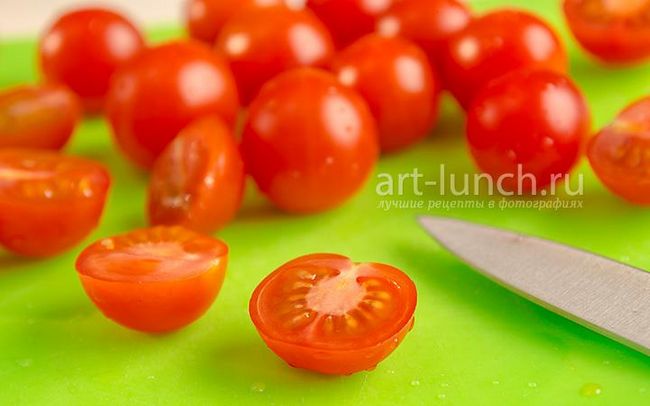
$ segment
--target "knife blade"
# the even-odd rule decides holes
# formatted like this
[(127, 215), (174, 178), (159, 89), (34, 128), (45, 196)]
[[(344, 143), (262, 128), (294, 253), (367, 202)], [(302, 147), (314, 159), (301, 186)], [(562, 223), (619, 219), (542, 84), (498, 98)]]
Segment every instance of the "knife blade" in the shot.
[(441, 217), (424, 216), (417, 219), (427, 232), (442, 246), (488, 278), (546, 308), (650, 356), (650, 273), (604, 257), (596, 254), (547, 240), (464, 221)]

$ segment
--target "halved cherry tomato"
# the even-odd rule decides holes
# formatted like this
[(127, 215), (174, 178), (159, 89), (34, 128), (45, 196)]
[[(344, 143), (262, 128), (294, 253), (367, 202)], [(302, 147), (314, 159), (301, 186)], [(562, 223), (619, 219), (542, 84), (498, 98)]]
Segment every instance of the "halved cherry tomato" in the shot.
[(417, 293), (415, 286), (408, 276), (392, 266), (375, 263), (353, 263), (348, 257), (332, 254), (313, 254), (300, 257), (281, 266), (262, 281), (255, 290), (249, 304), (250, 315), (259, 333), (270, 349), (292, 366), (329, 374), (349, 374), (373, 368), (393, 351), (413, 327)]
[(183, 128), (197, 118), (212, 114), (220, 116), (230, 126), (234, 125), (239, 106), (235, 83), (225, 61), (201, 43), (189, 41), (168, 43), (142, 52), (137, 58), (119, 70), (112, 83), (107, 105), (107, 114), (113, 129), (114, 137), (121, 149), (136, 163), (144, 167), (150, 167), (156, 158), (178, 133)]
[(38, 86), (20, 86), (7, 90), (0, 94), (0, 148), (14, 147), (21, 148), (48, 149), (60, 149), (67, 143), (80, 117), (80, 105), (76, 95), (64, 86), (56, 84), (45, 84)]
[[(564, 75), (551, 71), (523, 70), (511, 73), (490, 83), (478, 93), (468, 111), (467, 136), (471, 152), (479, 168), (490, 175), (498, 182), (500, 177), (503, 189), (509, 192), (538, 192), (549, 184), (561, 182), (578, 160), (583, 144), (590, 129), (590, 116), (585, 99), (573, 83)], [(532, 175), (534, 181), (527, 174)]]
[(641, 61), (650, 57), (650, 0), (564, 0), (564, 12), (570, 28), (577, 41), (588, 51), (593, 55), (604, 62), (617, 63), (628, 63)]
[(549, 25), (539, 18), (526, 12), (505, 9), (492, 12), (472, 21), (462, 30), (451, 37), (443, 54), (441, 73), (446, 86), (464, 108), (468, 107), (476, 93), (490, 81), (510, 72), (523, 68), (552, 70), (565, 74), (568, 67), (567, 56), (561, 41)]
[(345, 47), (364, 35), (373, 32), (377, 20), (380, 15), (389, 9), (396, 0), (307, 0), (307, 6), (316, 14), (319, 19), (323, 21), (330, 31), (338, 48)]
[(428, 57), (432, 66), (438, 67), (447, 42), (452, 35), (466, 27), (471, 20), (471, 14), (465, 3), (460, 0), (403, 0), (395, 2), (379, 20), (377, 24), (377, 31), (383, 35), (398, 35), (413, 41), (424, 50)]
[(45, 76), (49, 81), (61, 82), (69, 87), (80, 96), (87, 111), (94, 112), (102, 109), (111, 77), (117, 68), (134, 58), (145, 47), (142, 36), (135, 26), (123, 16), (110, 10), (94, 8), (71, 11), (59, 17), (43, 36), (39, 45), (40, 63)]
[(378, 142), (374, 120), (364, 101), (355, 91), (340, 84), (332, 74), (312, 68), (299, 68), (280, 75), (266, 84), (250, 107), (242, 138), (242, 152), (247, 169), (263, 193), (278, 207), (288, 212), (303, 213), (323, 211), (339, 205), (353, 196), (363, 185), (373, 169), (378, 153)]
[(309, 10), (295, 10), (283, 5), (253, 8), (236, 15), (225, 24), (216, 42), (216, 49), (227, 57), (234, 74), (243, 104), (247, 105), (255, 96), (264, 83), (278, 74), (291, 68), (303, 66), (324, 66), (332, 56), (334, 49), (331, 38), (324, 25)]
[(282, 4), (283, 0), (189, 0), (186, 2), (185, 13), (188, 31), (191, 37), (209, 44), (213, 44), (226, 21), (246, 7), (255, 7), (259, 6), (264, 7), (278, 4)]
[(102, 213), (110, 183), (109, 175), (102, 165), (85, 159), (61, 155), (53, 151), (14, 149), (0, 149), (0, 244), (17, 254), (25, 256), (40, 257), (50, 256), (66, 250), (77, 244), (93, 230), (98, 223)]
[(588, 148), (588, 158), (596, 174), (607, 188), (615, 194), (630, 202), (641, 205), (650, 205), (650, 97), (646, 97), (633, 103), (621, 112), (612, 123), (603, 129), (594, 137), (590, 141)]
[(179, 329), (198, 319), (212, 304), (222, 285), (227, 265), (228, 247), (219, 240), (177, 226), (171, 227), (159, 226), (153, 228), (141, 229), (95, 242), (82, 252), (76, 262), (76, 268), (84, 289), (90, 298), (106, 317), (126, 327), (145, 332), (160, 333)]
[(337, 55), (331, 65), (340, 82), (357, 90), (365, 99), (378, 124), (379, 139), (382, 151), (387, 152), (399, 150), (424, 138), (432, 128), (437, 118), (440, 86), (438, 78), (434, 74), (423, 51), (409, 41), (399, 38), (390, 38), (371, 33), (355, 42)]
[(177, 224), (200, 232), (211, 233), (222, 227), (234, 217), (241, 204), (244, 188), (245, 173), (241, 156), (234, 135), (218, 117), (205, 117), (194, 122), (182, 130), (179, 134), (167, 147), (156, 161), (154, 165), (149, 186), (148, 214), (151, 224)]

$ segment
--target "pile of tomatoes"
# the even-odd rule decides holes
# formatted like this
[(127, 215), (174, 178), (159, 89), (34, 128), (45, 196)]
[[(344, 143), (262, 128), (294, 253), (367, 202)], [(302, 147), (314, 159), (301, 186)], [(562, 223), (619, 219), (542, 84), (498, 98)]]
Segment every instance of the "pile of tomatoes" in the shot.
[[(563, 180), (579, 159), (591, 129), (587, 101), (567, 74), (568, 60), (562, 41), (545, 21), (525, 11), (503, 9), (476, 16), (461, 0), (309, 0), (303, 5), (281, 0), (187, 0), (186, 17), (190, 38), (149, 46), (138, 28), (121, 14), (105, 9), (80, 9), (63, 14), (44, 32), (37, 50), (44, 83), (17, 87), (0, 93), (0, 245), (19, 255), (37, 257), (54, 255), (77, 245), (99, 222), (110, 187), (110, 174), (101, 163), (60, 153), (83, 114), (105, 114), (116, 145), (131, 162), (150, 172), (146, 214), (152, 227), (102, 239), (86, 248), (75, 264), (85, 291), (106, 316), (128, 327), (148, 332), (166, 332), (186, 326), (204, 313), (219, 292), (227, 264), (228, 246), (211, 235), (234, 219), (241, 205), (246, 176), (252, 177), (261, 192), (280, 210), (304, 215), (338, 207), (356, 194), (368, 179), (380, 154), (396, 153), (414, 145), (430, 134), (437, 121), (441, 93), (448, 90), (466, 112), (468, 148), (480, 170), (495, 177), (508, 175), (507, 190), (522, 187), (517, 168), (533, 177), (523, 188), (530, 193)], [(290, 261), (268, 276), (255, 291), (250, 302), (251, 319), (270, 348), (292, 365), (327, 373), (345, 374), (371, 368), (388, 355), (412, 327), (416, 298), (415, 286), (404, 273), (388, 265), (354, 262), (335, 254), (314, 254)], [(650, 57), (650, 1), (564, 0), (565, 13), (578, 42), (605, 62), (630, 63)], [(596, 174), (615, 193), (635, 203), (650, 204), (649, 158), (650, 98), (634, 104), (589, 142), (588, 155)]]

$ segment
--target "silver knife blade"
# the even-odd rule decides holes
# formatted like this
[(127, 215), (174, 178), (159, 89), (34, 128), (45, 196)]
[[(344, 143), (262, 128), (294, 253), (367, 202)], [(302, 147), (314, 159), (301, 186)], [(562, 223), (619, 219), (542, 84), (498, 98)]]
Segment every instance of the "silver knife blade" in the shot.
[(448, 218), (424, 216), (419, 218), (421, 225), (445, 248), (460, 258), (466, 263), (494, 281), (551, 310), (650, 356), (650, 273), (598, 255), (550, 241), (513, 232)]

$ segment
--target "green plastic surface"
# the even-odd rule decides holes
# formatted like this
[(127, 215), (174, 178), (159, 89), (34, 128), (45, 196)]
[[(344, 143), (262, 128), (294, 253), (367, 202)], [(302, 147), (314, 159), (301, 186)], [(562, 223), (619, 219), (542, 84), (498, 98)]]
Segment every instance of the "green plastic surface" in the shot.
[[(422, 404), (487, 405), (538, 404), (569, 405), (591, 404), (628, 405), (650, 404), (650, 359), (541, 308), (479, 276), (433, 243), (415, 223), (415, 215), (423, 210), (394, 209), (390, 211), (379, 210), (374, 177), (360, 196), (338, 210), (310, 217), (291, 217), (274, 211), (249, 184), (247, 201), (238, 219), (219, 234), (231, 247), (231, 262), (223, 289), (210, 311), (196, 323), (177, 333), (155, 337), (126, 330), (104, 318), (85, 296), (73, 268), (74, 258), (87, 242), (144, 225), (145, 175), (134, 169), (115, 151), (103, 119), (90, 119), (81, 124), (66, 152), (99, 159), (111, 168), (115, 184), (101, 225), (85, 243), (68, 253), (48, 260), (30, 261), (0, 253), (0, 404), (35, 403), (54, 405), (95, 404), (206, 404), (411, 405)], [(342, 253), (358, 261), (386, 262), (405, 270), (417, 284), (419, 296), (415, 327), (398, 349), (374, 370), (346, 377), (326, 377), (290, 368), (267, 349), (248, 320), (247, 303), (255, 285), (278, 265), (301, 254), (324, 251)], [(650, 269), (650, 211), (625, 204), (602, 189), (584, 161), (579, 170), (586, 177), (583, 209), (566, 210), (500, 209), (438, 209), (431, 212), (469, 219), (551, 238)], [(569, 37), (561, 17), (559, 1), (534, 1), (528, 7), (546, 17), (566, 38), (571, 57), (571, 71), (590, 101), (596, 127), (603, 125), (629, 102), (650, 92), (650, 68), (646, 66), (614, 70), (597, 65), (584, 55)], [(440, 126), (426, 142), (407, 152), (382, 159), (377, 171), (392, 173), (411, 171), (415, 167), (428, 176), (435, 177), (441, 162), (457, 174), (474, 172), (464, 146), (462, 116), (451, 103), (446, 103)], [(4, 41), (0, 45), (0, 86), (4, 86), (36, 79), (34, 41)], [(474, 8), (481, 11), (506, 2), (500, 1), (474, 1)], [(172, 37), (179, 30), (164, 30), (152, 36), (158, 40)], [(429, 192), (418, 200), (450, 200)]]

